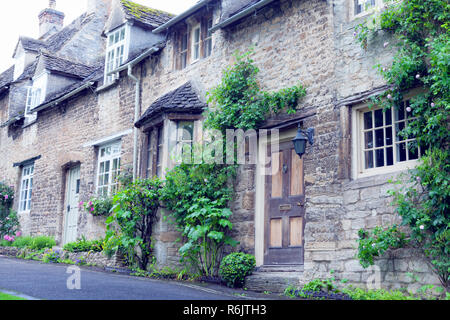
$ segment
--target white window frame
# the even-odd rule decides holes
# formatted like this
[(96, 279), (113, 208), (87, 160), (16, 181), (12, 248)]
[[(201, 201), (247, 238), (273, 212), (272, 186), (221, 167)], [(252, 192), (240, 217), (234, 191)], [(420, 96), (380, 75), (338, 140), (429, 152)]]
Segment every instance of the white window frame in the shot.
[[(114, 179), (120, 174), (121, 158), (121, 141), (115, 141), (115, 142), (99, 146), (98, 149), (97, 174), (96, 185), (97, 194), (99, 197), (110, 196), (113, 194), (111, 193), (117, 189), (118, 181)], [(106, 182), (105, 179), (106, 174), (107, 175)], [(116, 167), (113, 165), (116, 164)]]
[[(192, 56), (191, 63), (193, 63), (201, 59), (201, 26), (200, 24), (196, 24), (196, 25), (192, 27), (191, 42), (191, 48)], [(197, 34), (198, 32), (198, 39), (196, 39)]]
[[(379, 11), (385, 7), (386, 3), (382, 0), (350, 0), (350, 7), (352, 15), (354, 19), (373, 14), (374, 12)], [(364, 10), (359, 13), (356, 13), (356, 5), (355, 1), (359, 1), (363, 4), (367, 4), (372, 2), (370, 1), (374, 1), (374, 5)]]
[(30, 212), (31, 207), (32, 195), (33, 182), (34, 170), (34, 164), (35, 163), (22, 167), (22, 173), (20, 186), (19, 207), (19, 213), (26, 213)]
[(204, 54), (205, 58), (211, 56), (212, 52), (213, 41), (212, 40), (212, 32), (209, 31), (209, 29), (211, 29), (213, 25), (213, 18), (209, 18), (207, 21), (206, 30), (207, 33), (205, 38), (204, 41)]
[[(105, 67), (104, 84), (110, 84), (120, 76), (117, 74), (113, 74), (108, 76), (108, 73), (116, 69), (122, 65), (128, 58), (129, 45), (130, 33), (130, 28), (128, 24), (125, 25), (112, 31), (107, 34), (107, 38), (105, 60)], [(117, 54), (120, 53), (120, 56)]]
[(37, 113), (32, 111), (33, 109), (43, 103), (45, 99), (48, 80), (48, 72), (43, 72), (33, 79), (33, 84), (31, 87), (27, 87), (27, 95), (26, 100), (25, 111), (24, 115), (28, 124), (34, 122), (37, 118)]
[[(400, 143), (413, 141), (416, 139), (410, 139), (397, 141), (395, 129), (396, 122), (395, 115), (395, 110), (391, 109), (387, 111), (392, 113), (392, 125), (393, 130), (392, 135), (393, 161), (393, 165), (389, 166), (386, 166), (386, 154), (385, 157), (385, 162), (383, 167), (376, 167), (374, 163), (374, 168), (369, 169), (365, 169), (364, 156), (364, 114), (368, 109), (368, 104), (364, 104), (352, 108), (352, 176), (354, 179), (381, 174), (392, 173), (413, 168), (418, 165), (421, 154), (419, 152), (419, 159), (399, 162), (397, 158), (396, 149), (396, 145)], [(405, 96), (404, 102), (410, 99), (415, 94), (410, 94)], [(375, 107), (369, 110), (373, 111), (380, 109)], [(406, 149), (407, 156), (408, 158), (408, 149)], [(375, 141), (375, 137), (373, 137), (373, 141)]]

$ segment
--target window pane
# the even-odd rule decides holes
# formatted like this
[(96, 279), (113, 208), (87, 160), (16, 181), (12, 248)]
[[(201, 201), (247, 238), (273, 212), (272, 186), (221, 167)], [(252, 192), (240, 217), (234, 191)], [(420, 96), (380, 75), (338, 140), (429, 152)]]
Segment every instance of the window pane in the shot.
[(394, 161), (393, 160), (393, 149), (394, 148), (390, 147), (386, 149), (386, 163), (387, 161), (386, 165), (388, 166), (392, 166)]
[(383, 113), (382, 109), (378, 109), (377, 111), (376, 109), (374, 113), (375, 117), (375, 127), (379, 127), (383, 126)]
[(405, 123), (403, 122), (401, 122), (396, 124), (396, 137), (397, 141), (401, 141), (405, 140), (403, 136), (401, 134), (402, 131), (405, 127)]
[(373, 148), (373, 131), (370, 131), (365, 133), (365, 147), (366, 149), (370, 149)]
[(392, 112), (393, 111), (389, 110), (385, 112), (385, 125), (391, 125), (392, 123)]
[(384, 129), (379, 129), (375, 131), (375, 141), (376, 147), (380, 147), (384, 146)]
[(373, 164), (373, 151), (368, 151), (366, 152), (365, 153), (365, 169), (370, 169), (374, 167)]
[(371, 129), (372, 127), (372, 112), (368, 112), (364, 113), (364, 129)]
[(393, 144), (392, 133), (392, 127), (389, 127), (385, 129), (386, 131), (386, 145), (391, 145)]
[(377, 149), (375, 153), (376, 157), (376, 167), (383, 167), (384, 165), (384, 149)]
[(124, 40), (125, 38), (125, 28), (123, 28), (120, 32), (120, 40)]
[(396, 108), (395, 109), (395, 120), (397, 121), (404, 120), (405, 118), (405, 111), (403, 103), (401, 105)]
[(185, 141), (189, 141), (193, 139), (193, 133), (194, 123), (192, 122), (186, 122), (182, 121), (184, 122), (179, 122), (178, 126), (180, 131), (181, 140)]
[(409, 160), (417, 160), (419, 156), (418, 155), (417, 143), (415, 141), (413, 142), (409, 142), (408, 145), (408, 156)]
[(401, 144), (397, 144), (397, 160), (400, 162), (406, 161), (406, 143), (399, 143)]

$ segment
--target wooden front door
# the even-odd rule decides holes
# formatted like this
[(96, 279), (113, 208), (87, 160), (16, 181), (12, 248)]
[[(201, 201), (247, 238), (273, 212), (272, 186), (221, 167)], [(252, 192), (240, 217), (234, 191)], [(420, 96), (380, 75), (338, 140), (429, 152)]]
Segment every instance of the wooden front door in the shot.
[(78, 206), (79, 204), (80, 182), (80, 168), (79, 166), (69, 170), (67, 174), (66, 209), (66, 218), (65, 225), (64, 244), (77, 241), (77, 228), (79, 212)]
[(268, 154), (271, 159), (272, 166), (278, 158), (278, 170), (271, 175), (267, 175), (266, 180), (265, 250), (264, 265), (301, 265), (304, 261), (304, 238), (305, 214), (304, 205), (305, 201), (304, 188), (303, 160), (296, 154), (291, 141), (280, 144), (279, 150), (273, 150), (269, 147)]

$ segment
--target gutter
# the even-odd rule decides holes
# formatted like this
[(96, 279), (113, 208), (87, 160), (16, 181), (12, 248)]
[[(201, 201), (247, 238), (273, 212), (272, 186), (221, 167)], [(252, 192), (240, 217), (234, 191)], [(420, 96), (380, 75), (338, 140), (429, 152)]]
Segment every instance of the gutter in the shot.
[(157, 34), (170, 28), (170, 27), (183, 20), (187, 17), (191, 15), (195, 12), (203, 7), (207, 4), (213, 0), (202, 0), (189, 9), (173, 18), (164, 24), (153, 30), (153, 33)]
[(41, 111), (50, 107), (54, 105), (57, 105), (63, 101), (73, 96), (86, 89), (94, 84), (95, 83), (91, 81), (86, 83), (80, 87), (57, 99), (56, 100), (31, 109), (30, 111), (35, 112)]
[(209, 30), (210, 32), (214, 32), (220, 28), (224, 28), (229, 25), (241, 19), (263, 7), (275, 1), (276, 0), (263, 0), (259, 2), (248, 8), (233, 16), (218, 24), (217, 24), (210, 29)]

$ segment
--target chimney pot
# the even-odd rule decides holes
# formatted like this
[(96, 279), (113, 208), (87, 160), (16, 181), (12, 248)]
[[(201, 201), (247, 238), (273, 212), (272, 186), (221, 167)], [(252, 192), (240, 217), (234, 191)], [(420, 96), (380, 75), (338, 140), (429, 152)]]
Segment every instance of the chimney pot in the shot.
[(39, 39), (44, 40), (53, 34), (60, 31), (63, 27), (64, 23), (64, 18), (65, 16), (63, 12), (56, 10), (56, 0), (49, 0), (49, 7), (41, 11), (39, 15)]

